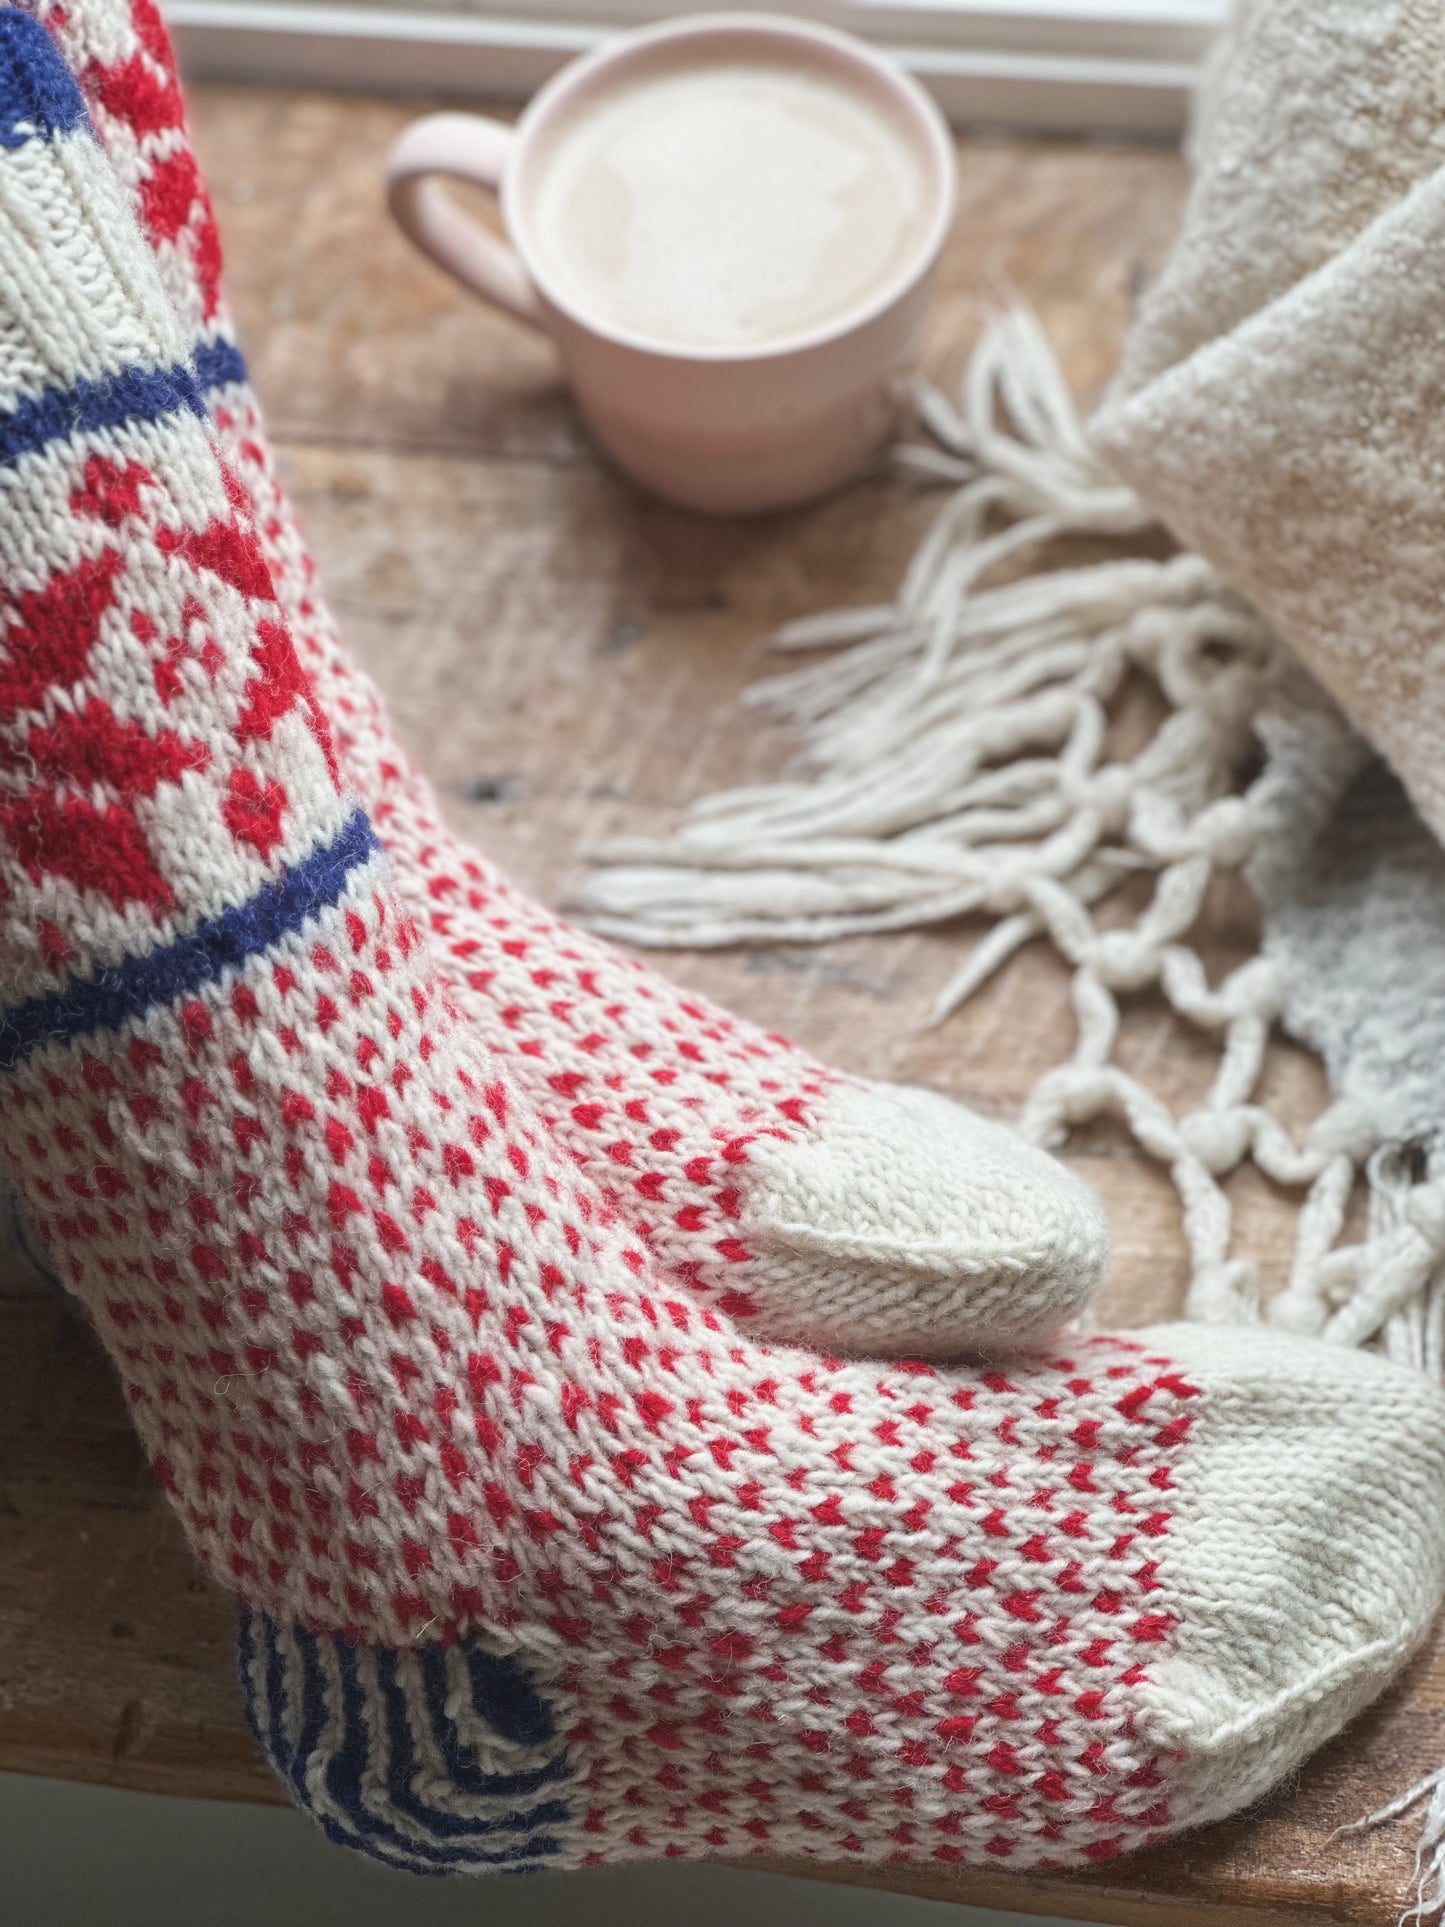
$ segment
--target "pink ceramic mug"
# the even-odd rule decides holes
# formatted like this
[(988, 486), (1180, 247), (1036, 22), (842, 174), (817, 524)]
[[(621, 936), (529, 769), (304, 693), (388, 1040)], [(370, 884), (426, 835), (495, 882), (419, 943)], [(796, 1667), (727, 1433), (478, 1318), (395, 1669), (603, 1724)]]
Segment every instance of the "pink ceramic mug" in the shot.
[[(946, 127), (929, 97), (904, 73), (850, 37), (800, 22), (761, 15), (725, 14), (675, 21), (615, 39), (563, 70), (536, 95), (514, 128), (479, 116), (443, 112), (408, 127), (389, 156), (388, 195), (394, 218), (418, 247), (470, 288), (551, 336), (593, 435), (621, 468), (659, 495), (685, 506), (724, 514), (778, 508), (817, 496), (855, 474), (880, 447), (896, 420), (899, 377), (915, 354), (930, 276), (954, 211), (954, 158)], [(698, 348), (591, 313), (572, 289), (563, 290), (539, 249), (533, 216), (535, 187), (563, 131), (582, 110), (653, 72), (759, 61), (780, 64), (859, 94), (905, 144), (921, 184), (922, 216), (908, 225), (909, 245), (866, 299), (817, 325), (756, 344)], [(498, 190), (507, 241), (468, 218), (435, 177), (449, 176)]]

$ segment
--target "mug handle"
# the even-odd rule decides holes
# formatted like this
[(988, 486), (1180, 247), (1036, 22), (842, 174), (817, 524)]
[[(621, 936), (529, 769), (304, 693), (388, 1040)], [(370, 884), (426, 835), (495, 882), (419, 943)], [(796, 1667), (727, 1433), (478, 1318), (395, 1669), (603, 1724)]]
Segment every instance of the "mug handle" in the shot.
[(513, 128), (485, 117), (459, 113), (436, 113), (413, 122), (396, 141), (387, 160), (387, 200), (392, 217), (416, 247), (463, 284), (535, 328), (545, 327), (536, 291), (519, 256), (510, 245), (464, 214), (434, 177), (444, 175), (498, 190), (515, 140)]

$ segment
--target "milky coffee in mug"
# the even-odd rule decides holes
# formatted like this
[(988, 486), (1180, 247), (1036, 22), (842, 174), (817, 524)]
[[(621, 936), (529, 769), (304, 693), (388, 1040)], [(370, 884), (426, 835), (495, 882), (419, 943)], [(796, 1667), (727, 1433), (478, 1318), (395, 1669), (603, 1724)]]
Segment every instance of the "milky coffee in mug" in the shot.
[[(824, 30), (762, 16), (713, 16), (628, 35), (568, 69), (538, 95), (514, 131), (475, 116), (434, 115), (407, 130), (391, 159), (391, 204), (406, 232), (459, 278), (553, 335), (592, 429), (622, 467), (670, 498), (715, 511), (769, 507), (811, 496), (851, 474), (887, 433), (894, 417), (896, 376), (914, 348), (927, 282), (952, 209), (952, 152), (936, 111), (912, 81), (858, 43)], [(439, 172), (499, 185), (510, 248), (467, 219), (434, 183)]]
[(857, 311), (887, 285), (919, 250), (930, 210), (926, 179), (908, 141), (863, 91), (791, 62), (682, 60), (671, 70), (624, 75), (555, 133), (529, 198), (537, 253), (557, 289), (588, 317), (671, 346), (719, 351), (779, 346)]

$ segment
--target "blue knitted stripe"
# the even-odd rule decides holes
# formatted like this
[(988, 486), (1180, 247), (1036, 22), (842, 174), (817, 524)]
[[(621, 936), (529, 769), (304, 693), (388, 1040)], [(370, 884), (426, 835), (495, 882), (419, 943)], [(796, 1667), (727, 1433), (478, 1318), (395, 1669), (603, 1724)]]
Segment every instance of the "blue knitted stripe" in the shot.
[[(446, 1659), (440, 1648), (404, 1655), (372, 1648), (369, 1668), (352, 1644), (293, 1626), (286, 1633), (269, 1615), (241, 1608), (238, 1631), (240, 1670), (248, 1721), (274, 1769), (296, 1803), (309, 1811), (330, 1839), (412, 1872), (433, 1875), (497, 1870), (523, 1872), (562, 1853), (573, 1812), (565, 1796), (576, 1777), (545, 1701), (515, 1662), (468, 1645), (464, 1651), (471, 1721), (492, 1734), (492, 1755), (515, 1748), (516, 1772), (487, 1771), (446, 1708)], [(438, 1786), (437, 1761), (443, 1762), (445, 1781)]]
[(48, 388), (24, 399), (0, 416), (0, 465), (12, 467), (25, 455), (39, 453), (50, 445), (88, 433), (159, 421), (186, 411), (204, 422), (207, 410), (195, 377), (190, 368), (178, 364), (158, 369), (127, 368), (103, 377), (81, 380), (67, 388)]
[(55, 48), (48, 33), (31, 14), (16, 8), (0, 8), (0, 147), (14, 149), (35, 138), (52, 139), (57, 135), (88, 127), (88, 117), (81, 91)]
[(162, 369), (129, 368), (109, 376), (79, 381), (69, 389), (52, 388), (25, 399), (0, 417), (0, 465), (12, 466), (22, 457), (79, 434), (160, 421), (186, 411), (203, 421), (207, 418), (207, 398), (226, 387), (246, 382), (247, 370), (238, 348), (226, 340), (197, 343), (190, 368), (179, 364)]
[(230, 908), (158, 950), (130, 957), (90, 979), (29, 1000), (0, 1014), (0, 1073), (11, 1073), (27, 1056), (51, 1043), (67, 1044), (92, 1033), (114, 1030), (154, 1008), (168, 1006), (218, 980), (225, 971), (267, 951), (318, 913), (338, 904), (351, 874), (379, 852), (380, 846), (365, 810), (358, 809), (333, 841), (262, 886), (245, 904)]
[[(429, 1647), (420, 1655), (427, 1723), (445, 1758), (452, 1787), (458, 1792), (500, 1802), (517, 1802), (519, 1811), (529, 1796), (567, 1779), (570, 1770), (561, 1751), (554, 1751), (543, 1765), (503, 1774), (485, 1771), (447, 1709), (446, 1657), (440, 1647)], [(472, 1648), (465, 1650), (472, 1710), (485, 1709), (485, 1719), (495, 1734), (522, 1750), (548, 1746), (556, 1737), (549, 1711), (516, 1663)], [(397, 1671), (397, 1654), (383, 1649), (377, 1653), (378, 1687), (388, 1726), (388, 1741), (395, 1766), (408, 1781), (417, 1762), (407, 1696)], [(409, 1801), (405, 1809), (445, 1833), (465, 1832), (465, 1823), (434, 1808), (425, 1809)], [(492, 1831), (519, 1824), (516, 1814), (505, 1808), (483, 1831)], [(513, 1713), (525, 1701), (530, 1738), (524, 1738), (515, 1731)], [(566, 1816), (548, 1808), (536, 1809), (551, 1821)]]
[(223, 339), (199, 342), (193, 352), (192, 363), (198, 388), (207, 395), (230, 385), (244, 383), (247, 379), (247, 372), (243, 357), (235, 344)]

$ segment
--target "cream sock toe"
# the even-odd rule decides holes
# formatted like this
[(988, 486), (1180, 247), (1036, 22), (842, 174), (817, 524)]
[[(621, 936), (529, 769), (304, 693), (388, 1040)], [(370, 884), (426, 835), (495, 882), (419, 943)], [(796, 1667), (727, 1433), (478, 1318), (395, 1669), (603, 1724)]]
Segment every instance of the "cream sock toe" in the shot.
[(1138, 1335), (1165, 1350), (1202, 1392), (1190, 1447), (1175, 1475), (1164, 1594), (1178, 1627), (1167, 1655), (1153, 1661), (1142, 1695), (1141, 1730), (1153, 1744), (1183, 1757), (1171, 1795), (1176, 1824), (1200, 1824), (1240, 1809), (1341, 1728), (1376, 1696), (1428, 1631), (1445, 1583), (1445, 1395), (1423, 1378), (1374, 1355), (1258, 1329), (1174, 1325)]
[(755, 1148), (742, 1210), (742, 1234), (766, 1260), (768, 1278), (777, 1295), (770, 1324), (796, 1341), (879, 1356), (1004, 1349), (1059, 1329), (1080, 1311), (1103, 1275), (1109, 1253), (1108, 1223), (1096, 1196), (1061, 1164), (1007, 1129), (932, 1091), (884, 1084), (847, 1085), (831, 1092), (817, 1130), (806, 1136)]

